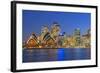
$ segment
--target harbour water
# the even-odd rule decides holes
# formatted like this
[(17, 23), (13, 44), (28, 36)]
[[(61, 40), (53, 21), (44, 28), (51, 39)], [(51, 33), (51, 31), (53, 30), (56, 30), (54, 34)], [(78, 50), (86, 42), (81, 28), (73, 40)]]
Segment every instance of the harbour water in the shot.
[(38, 48), (36, 49), (23, 49), (23, 63), (32, 62), (40, 62), (55, 61), (61, 61), (76, 60), (84, 60), (91, 59), (91, 49), (89, 48), (65, 48), (53, 49), (49, 49), (45, 48), (43, 49), (39, 48), (41, 49)]

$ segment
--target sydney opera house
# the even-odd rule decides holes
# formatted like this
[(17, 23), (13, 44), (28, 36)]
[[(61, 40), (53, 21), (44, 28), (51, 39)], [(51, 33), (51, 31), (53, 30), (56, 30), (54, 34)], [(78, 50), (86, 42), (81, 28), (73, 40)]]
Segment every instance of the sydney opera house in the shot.
[(80, 30), (81, 32), (81, 29), (79, 28), (77, 28), (74, 30), (72, 35), (68, 35), (66, 32), (60, 33), (61, 31), (61, 27), (60, 29), (61, 26), (56, 22), (54, 22), (50, 28), (50, 30), (48, 26), (42, 26), (40, 33), (41, 32), (38, 36), (37, 36), (34, 31), (32, 33), (27, 40), (28, 41), (23, 42), (23, 48), (30, 48), (28, 49), (37, 48), (90, 48), (91, 46), (91, 40), (90, 29), (86, 30), (86, 34), (81, 34)]

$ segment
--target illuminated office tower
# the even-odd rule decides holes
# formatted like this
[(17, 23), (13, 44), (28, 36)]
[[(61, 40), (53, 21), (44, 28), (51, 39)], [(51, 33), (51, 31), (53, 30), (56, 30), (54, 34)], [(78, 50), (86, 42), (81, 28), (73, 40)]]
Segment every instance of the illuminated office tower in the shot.
[(78, 27), (77, 30), (76, 28), (74, 32), (75, 42), (76, 40), (75, 46), (78, 47), (79, 47), (81, 43), (80, 30)]
[(87, 34), (82, 35), (82, 41), (84, 48), (90, 48), (91, 46), (91, 38), (90, 29), (88, 29), (86, 33)]
[(87, 33), (90, 37), (91, 33), (91, 30), (89, 29), (88, 28)]
[(90, 48), (91, 46), (91, 32), (89, 28), (87, 31), (87, 40), (88, 38), (87, 43), (87, 47)]
[(67, 38), (67, 34), (64, 32), (63, 31), (62, 38), (62, 47), (66, 48), (68, 44)]
[(51, 35), (55, 40), (56, 38), (57, 36), (58, 38), (60, 31), (60, 25), (56, 22), (54, 22), (51, 28)]

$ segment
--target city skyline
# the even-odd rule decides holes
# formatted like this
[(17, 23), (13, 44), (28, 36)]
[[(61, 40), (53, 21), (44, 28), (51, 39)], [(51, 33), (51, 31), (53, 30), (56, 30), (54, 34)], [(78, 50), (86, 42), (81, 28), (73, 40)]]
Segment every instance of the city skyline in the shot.
[(45, 11), (41, 11), (27, 10), (23, 10), (23, 40), (26, 40), (31, 34), (33, 32), (37, 35), (39, 35), (41, 30), (42, 25), (43, 26), (47, 26), (49, 27), (54, 23), (52, 22), (56, 22), (61, 26), (60, 28), (62, 29), (60, 33), (66, 32), (68, 35), (72, 35), (74, 31), (76, 28), (80, 28), (81, 32), (81, 34), (85, 34), (86, 32), (90, 27), (91, 21), (90, 22), (91, 15), (88, 13), (84, 13), (68, 12), (57, 12)]
[(38, 35), (36, 35), (33, 31), (27, 40), (25, 41), (24, 39), (23, 44), (23, 48), (32, 48), (30, 49), (35, 48), (90, 48), (91, 46), (90, 44), (91, 40), (91, 36), (90, 29), (87, 30), (87, 33), (81, 36), (80, 29), (78, 28), (74, 30), (73, 35), (69, 36), (65, 33), (67, 32), (63, 32), (61, 35), (60, 32), (62, 29), (60, 28), (61, 26), (56, 22), (55, 21), (51, 27), (51, 29), (47, 29), (49, 28), (46, 26), (44, 26), (42, 27), (40, 32), (42, 32)]

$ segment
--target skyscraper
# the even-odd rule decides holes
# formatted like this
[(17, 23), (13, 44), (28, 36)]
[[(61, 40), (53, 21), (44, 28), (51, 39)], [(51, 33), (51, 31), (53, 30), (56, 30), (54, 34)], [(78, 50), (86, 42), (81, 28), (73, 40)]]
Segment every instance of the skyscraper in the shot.
[(56, 39), (57, 35), (58, 37), (60, 33), (60, 25), (56, 22), (54, 22), (51, 28), (51, 36)]
[(81, 43), (80, 30), (79, 28), (75, 29), (74, 34), (74, 35), (76, 43), (75, 46), (79, 47)]

